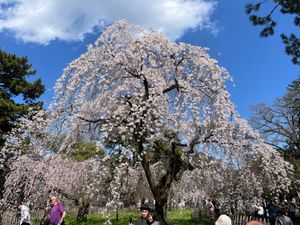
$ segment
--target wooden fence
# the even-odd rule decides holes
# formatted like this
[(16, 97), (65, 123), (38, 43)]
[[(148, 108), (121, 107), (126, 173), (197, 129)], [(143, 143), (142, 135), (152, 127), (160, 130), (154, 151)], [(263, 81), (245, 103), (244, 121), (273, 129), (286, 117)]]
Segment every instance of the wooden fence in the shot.
[[(209, 210), (205, 208), (193, 208), (192, 211), (191, 218), (194, 220), (202, 221), (206, 221), (212, 224), (214, 224), (217, 219), (214, 214), (214, 213)], [(253, 220), (257, 220), (261, 221), (265, 225), (270, 225), (269, 222), (268, 218), (257, 218), (252, 216), (250, 217), (240, 213), (233, 215), (225, 213), (226, 214), (230, 217), (232, 221), (232, 225), (245, 225), (247, 221)], [(13, 212), (5, 211), (2, 217), (2, 224), (0, 220), (0, 225), (15, 225), (19, 225), (20, 218), (16, 212)], [(30, 225), (39, 225), (42, 217), (43, 217), (43, 212), (41, 211), (31, 211), (31, 218), (32, 224)], [(68, 209), (69, 215), (74, 214), (75, 216), (76, 210), (77, 209)], [(96, 208), (94, 213), (95, 213), (99, 210), (96, 210)]]
[[(212, 223), (210, 224), (214, 224), (217, 219), (214, 214), (214, 213), (209, 210), (205, 208), (194, 208), (196, 209), (192, 209), (192, 213), (191, 215), (192, 219), (200, 221), (206, 221)], [(245, 225), (248, 221), (255, 220), (260, 221), (265, 225), (270, 225), (269, 220), (268, 218), (260, 218), (252, 216), (246, 216), (245, 214), (239, 213), (237, 213), (233, 215), (231, 214), (227, 215), (231, 218), (232, 222), (232, 225)]]

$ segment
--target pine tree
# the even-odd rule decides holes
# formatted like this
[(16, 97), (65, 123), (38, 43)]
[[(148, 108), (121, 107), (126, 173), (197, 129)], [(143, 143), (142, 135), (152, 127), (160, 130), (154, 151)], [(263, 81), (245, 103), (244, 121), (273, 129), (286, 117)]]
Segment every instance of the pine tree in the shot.
[[(1, 50), (0, 51), (0, 152), (5, 140), (4, 135), (8, 133), (12, 128), (18, 118), (27, 113), (29, 107), (42, 107), (42, 102), (38, 101), (34, 101), (42, 95), (45, 89), (45, 88), (40, 79), (38, 79), (32, 82), (26, 80), (26, 78), (35, 74), (36, 72), (35, 70), (31, 70), (32, 65), (28, 63), (27, 57), (19, 57), (13, 54), (7, 53)], [(2, 194), (3, 186), (5, 180), (4, 178), (8, 171), (8, 168), (2, 168), (0, 171), (0, 198)], [(23, 101), (17, 102), (20, 97), (23, 98)]]

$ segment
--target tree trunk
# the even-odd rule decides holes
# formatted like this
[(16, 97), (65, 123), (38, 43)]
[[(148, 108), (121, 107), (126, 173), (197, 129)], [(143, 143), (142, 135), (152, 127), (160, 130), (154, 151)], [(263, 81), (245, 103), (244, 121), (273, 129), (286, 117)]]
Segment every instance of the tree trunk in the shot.
[(55, 188), (52, 190), (57, 192), (66, 198), (71, 200), (75, 201), (75, 205), (78, 206), (79, 206), (76, 220), (79, 221), (85, 221), (87, 218), (88, 213), (89, 215), (89, 209), (91, 200), (89, 198), (85, 198), (81, 196), (75, 196), (66, 192), (61, 189), (57, 188)]
[(5, 174), (3, 170), (0, 170), (0, 199), (4, 198), (3, 197), (4, 191), (5, 178)]
[(77, 217), (77, 221), (85, 221), (87, 220), (87, 216), (89, 213), (90, 202), (88, 201), (87, 203), (83, 202), (79, 207)]
[(167, 217), (167, 198), (160, 198), (160, 196), (155, 196), (155, 209), (158, 217), (158, 221), (159, 219), (161, 225), (166, 225), (168, 224)]
[[(0, 169), (0, 199), (2, 199), (4, 194), (5, 189), (4, 185), (5, 187), (6, 176), (8, 175), (9, 171), (10, 171), (8, 166), (6, 165), (4, 165), (4, 168)], [(1, 147), (0, 149), (1, 151)]]
[[(149, 159), (146, 158), (146, 154), (142, 155), (142, 165), (151, 191), (154, 197), (155, 201), (155, 205), (157, 214), (162, 225), (168, 225), (167, 216), (167, 203), (169, 194), (173, 181), (178, 180), (181, 178), (183, 171), (187, 169), (187, 167), (182, 160), (181, 155), (181, 151), (176, 151), (177, 144), (172, 144), (169, 150), (168, 158), (168, 162), (166, 166), (166, 174), (162, 176), (157, 184), (154, 182), (154, 178), (151, 172), (150, 168)], [(139, 152), (143, 152), (143, 147), (141, 143), (139, 146)], [(156, 147), (160, 148), (159, 143)]]

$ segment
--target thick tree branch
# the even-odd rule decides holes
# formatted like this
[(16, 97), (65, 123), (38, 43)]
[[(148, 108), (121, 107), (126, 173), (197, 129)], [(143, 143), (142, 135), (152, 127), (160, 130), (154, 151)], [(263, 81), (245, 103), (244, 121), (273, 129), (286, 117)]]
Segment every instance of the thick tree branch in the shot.
[(175, 83), (169, 87), (163, 90), (163, 94), (167, 93), (168, 92), (174, 90), (172, 89), (177, 89), (178, 93), (179, 91), (179, 85), (177, 79), (174, 79)]

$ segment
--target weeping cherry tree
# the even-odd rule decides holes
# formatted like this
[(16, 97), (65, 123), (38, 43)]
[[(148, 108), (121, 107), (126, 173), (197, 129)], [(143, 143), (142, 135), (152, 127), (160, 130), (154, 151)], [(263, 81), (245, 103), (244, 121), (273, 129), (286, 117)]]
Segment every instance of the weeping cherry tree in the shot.
[[(288, 166), (273, 149), (267, 148), (257, 133), (236, 113), (225, 84), (231, 78), (227, 71), (208, 55), (207, 49), (183, 43), (174, 43), (161, 33), (147, 31), (138, 26), (121, 21), (107, 28), (96, 42), (88, 47), (88, 51), (69, 64), (55, 86), (56, 98), (52, 106), (53, 123), (60, 124), (60, 130), (65, 133), (65, 142), (61, 147), (61, 151), (71, 151), (72, 144), (80, 137), (92, 137), (97, 140), (98, 144), (107, 148), (117, 156), (127, 157), (131, 163), (141, 163), (149, 186), (155, 200), (156, 211), (160, 218), (162, 224), (167, 224), (166, 215), (166, 208), (169, 194), (173, 183), (180, 180), (184, 171), (192, 170), (198, 166), (192, 159), (200, 152), (218, 159), (222, 159), (223, 164), (234, 169), (244, 168), (248, 158), (260, 159), (267, 168), (270, 175), (286, 182)], [(150, 169), (150, 165), (159, 161), (163, 162), (164, 168), (163, 173), (157, 182)]]

